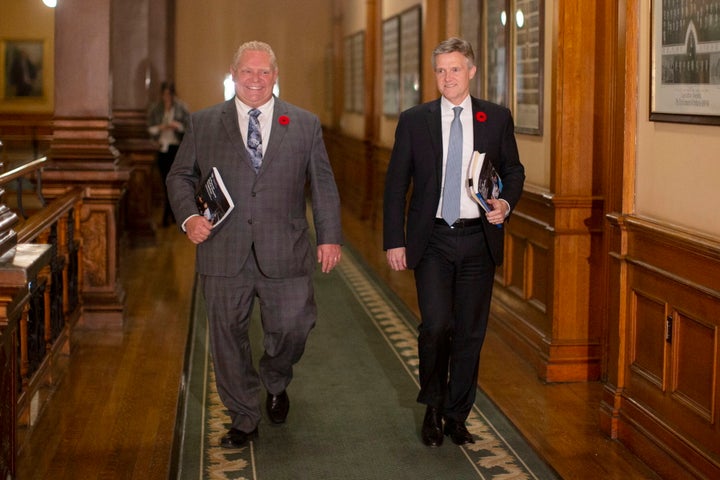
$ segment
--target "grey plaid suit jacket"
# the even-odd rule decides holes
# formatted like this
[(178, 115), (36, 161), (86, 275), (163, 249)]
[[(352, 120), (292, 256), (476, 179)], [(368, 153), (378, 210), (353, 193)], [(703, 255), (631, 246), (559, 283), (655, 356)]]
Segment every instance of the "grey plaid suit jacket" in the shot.
[(236, 276), (254, 247), (259, 266), (264, 274), (272, 278), (287, 278), (310, 274), (315, 267), (316, 255), (311, 243), (309, 226), (306, 215), (306, 188), (309, 184), (317, 244), (342, 244), (339, 196), (323, 140), (320, 121), (316, 115), (275, 98), (271, 132), (263, 157), (262, 167), (258, 173), (254, 171), (240, 132), (234, 99), (194, 113), (167, 179), (168, 194), (175, 217), (180, 222), (197, 213), (195, 194), (199, 183), (213, 167), (217, 167), (235, 204), (235, 208), (224, 222), (214, 229), (210, 237), (197, 247), (196, 268), (199, 274), (221, 276)]

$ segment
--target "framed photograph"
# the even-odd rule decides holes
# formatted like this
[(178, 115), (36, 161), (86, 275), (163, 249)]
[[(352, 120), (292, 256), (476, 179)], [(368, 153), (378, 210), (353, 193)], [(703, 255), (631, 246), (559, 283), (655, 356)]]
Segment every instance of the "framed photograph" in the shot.
[(353, 111), (360, 113), (364, 113), (364, 103), (365, 99), (364, 92), (364, 77), (365, 71), (364, 66), (365, 36), (365, 32), (359, 32), (353, 36), (352, 53), (352, 61), (353, 65), (352, 69), (353, 81), (352, 87), (353, 91)]
[(400, 110), (403, 111), (420, 103), (421, 93), (420, 83), (421, 61), (421, 8), (417, 6), (406, 11), (400, 15), (400, 77), (401, 81), (400, 94)]
[(487, 0), (479, 4), (474, 0), (460, 0), (462, 37), (469, 39), (475, 44), (478, 70), (470, 91), (475, 95), (511, 109), (515, 123), (516, 133), (542, 136), (543, 130), (544, 14), (544, 0)]
[(3, 101), (16, 100), (20, 101), (27, 100), (41, 100), (45, 97), (43, 68), (44, 64), (44, 42), (40, 40), (3, 40), (2, 45), (2, 75), (0, 75), (0, 94)]
[(400, 14), (386, 19), (383, 23), (383, 114), (390, 116), (397, 116), (401, 112), (420, 103), (421, 97), (421, 6), (411, 8)]
[(348, 112), (361, 113), (364, 111), (364, 44), (365, 36), (364, 31), (345, 37), (344, 42), (344, 63), (343, 67), (344, 71), (344, 110)]
[(482, 68), (483, 75), (475, 75), (479, 82), (484, 82), (479, 89), (487, 100), (507, 107), (511, 106), (509, 102), (510, 96), (510, 89), (509, 85), (510, 71), (509, 59), (510, 55), (510, 26), (507, 21), (507, 12), (510, 8), (509, 0), (490, 0), (484, 3), (484, 8), (482, 12), (483, 22), (483, 27), (480, 31), (483, 35), (479, 42), (482, 47), (480, 57), (483, 61)]
[(383, 114), (388, 115), (397, 115), (400, 111), (400, 71), (399, 48), (399, 17), (395, 16), (384, 21), (382, 26), (383, 32), (382, 44), (383, 54)]
[(650, 107), (649, 120), (654, 121), (699, 124), (720, 125), (720, 24), (717, 20), (718, 13), (716, 2), (708, 0), (652, 0), (651, 11), (651, 38)]
[(514, 4), (513, 33), (513, 47), (514, 51), (513, 60), (513, 103), (512, 107), (515, 124), (516, 132), (534, 135), (542, 135), (543, 101), (543, 26), (544, 22), (543, 7), (543, 0), (515, 0)]
[(348, 112), (352, 112), (354, 104), (353, 101), (353, 63), (352, 59), (353, 49), (353, 36), (344, 37), (343, 56), (344, 61), (343, 66), (343, 103), (344, 101), (343, 109)]

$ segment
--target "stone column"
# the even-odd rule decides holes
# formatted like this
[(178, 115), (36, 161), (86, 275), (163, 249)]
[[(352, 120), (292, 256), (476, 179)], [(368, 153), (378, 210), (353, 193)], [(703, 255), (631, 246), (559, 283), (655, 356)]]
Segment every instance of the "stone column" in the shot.
[(146, 117), (148, 105), (158, 97), (150, 90), (152, 81), (157, 74), (150, 55), (151, 28), (164, 30), (165, 19), (158, 23), (150, 19), (150, 4), (158, 0), (139, 0), (131, 2), (112, 2), (111, 68), (114, 79), (124, 79), (113, 83), (112, 101), (113, 135), (123, 163), (132, 171), (124, 203), (122, 223), (132, 244), (154, 244), (156, 240), (156, 226), (153, 219), (153, 193), (163, 189), (155, 163), (157, 147), (148, 135)]
[(125, 192), (130, 175), (129, 169), (121, 166), (111, 130), (112, 78), (110, 65), (111, 19), (111, 0), (62, 0), (55, 10), (55, 104), (53, 138), (49, 155), (50, 161), (43, 174), (43, 192), (47, 199), (55, 198), (74, 186), (81, 186), (85, 191), (81, 216), (84, 249), (83, 262), (83, 311), (82, 324), (90, 326), (122, 326), (125, 294), (118, 277), (119, 240), (119, 206)]

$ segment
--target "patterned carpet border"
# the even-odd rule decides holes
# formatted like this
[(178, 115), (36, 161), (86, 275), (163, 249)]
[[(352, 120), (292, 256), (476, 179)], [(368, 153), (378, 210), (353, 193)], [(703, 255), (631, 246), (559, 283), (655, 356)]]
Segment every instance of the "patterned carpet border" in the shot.
[[(407, 311), (400, 311), (396, 301), (392, 301), (372, 278), (372, 274), (361, 268), (355, 260), (350, 261), (347, 254), (341, 264), (340, 272), (354, 294), (399, 360), (419, 388), (419, 361), (417, 353), (417, 330), (415, 324), (410, 323), (411, 314)], [(475, 436), (475, 443), (462, 447), (469, 461), (474, 464), (480, 478), (524, 480), (525, 479), (543, 479), (557, 478), (538, 457), (533, 459), (534, 464), (532, 469), (511, 443), (517, 443), (518, 432), (513, 432), (514, 440), (508, 438), (504, 432), (494, 426), (492, 421), (487, 417), (478, 404), (485, 399), (485, 395), (478, 391), (478, 398), (467, 420), (468, 430)], [(527, 450), (522, 455), (535, 455)], [(504, 427), (506, 431), (509, 424)]]

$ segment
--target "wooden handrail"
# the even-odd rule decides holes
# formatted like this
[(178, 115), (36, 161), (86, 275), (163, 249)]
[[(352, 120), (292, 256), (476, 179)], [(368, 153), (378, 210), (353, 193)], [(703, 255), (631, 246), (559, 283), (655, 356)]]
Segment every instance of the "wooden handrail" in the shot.
[(47, 157), (44, 156), (23, 164), (7, 172), (0, 174), (0, 185), (4, 185), (14, 180), (25, 176), (42, 168), (42, 165), (47, 162)]
[(38, 235), (43, 231), (47, 229), (49, 225), (55, 222), (63, 215), (76, 206), (77, 202), (83, 198), (83, 189), (80, 187), (76, 187), (69, 190), (61, 196), (54, 199), (43, 209), (23, 222), (17, 229), (17, 239), (18, 243), (26, 243), (33, 242)]

